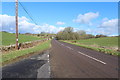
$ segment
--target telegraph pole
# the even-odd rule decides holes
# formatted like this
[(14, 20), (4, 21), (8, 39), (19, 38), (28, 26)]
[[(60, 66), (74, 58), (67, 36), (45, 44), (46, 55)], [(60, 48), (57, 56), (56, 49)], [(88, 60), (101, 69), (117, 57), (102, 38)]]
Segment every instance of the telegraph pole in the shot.
[(18, 0), (16, 0), (16, 13), (15, 11), (16, 15), (16, 48), (18, 51)]

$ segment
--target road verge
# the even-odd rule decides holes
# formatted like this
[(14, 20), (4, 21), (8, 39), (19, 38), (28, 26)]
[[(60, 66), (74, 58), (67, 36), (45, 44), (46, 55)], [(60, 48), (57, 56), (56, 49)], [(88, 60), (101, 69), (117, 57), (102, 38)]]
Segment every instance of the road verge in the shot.
[(24, 58), (28, 57), (36, 53), (36, 54), (50, 48), (51, 44), (50, 45), (51, 40), (50, 40), (40, 43), (37, 45), (33, 47), (19, 50), (17, 51), (12, 51), (6, 54), (1, 54), (2, 58), (2, 60), (0, 62), (2, 65), (3, 66), (7, 64), (12, 63), (12, 62), (17, 61)]
[(90, 46), (77, 43), (73, 43), (69, 41), (63, 40), (59, 40), (63, 42), (72, 44), (78, 46), (83, 47), (89, 49), (95, 50), (96, 51), (105, 53), (111, 55), (120, 56), (120, 52), (119, 51), (109, 50), (111, 49), (99, 48)]

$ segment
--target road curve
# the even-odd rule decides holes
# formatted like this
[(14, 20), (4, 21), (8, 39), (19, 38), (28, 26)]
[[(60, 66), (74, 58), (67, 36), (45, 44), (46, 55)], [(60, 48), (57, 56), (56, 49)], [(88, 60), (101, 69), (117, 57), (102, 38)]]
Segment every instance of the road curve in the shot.
[(52, 49), (50, 53), (50, 59), (51, 73), (51, 77), (54, 78), (118, 78), (118, 57), (109, 55), (99, 52), (84, 48), (70, 44), (62, 42), (56, 40), (52, 40)]

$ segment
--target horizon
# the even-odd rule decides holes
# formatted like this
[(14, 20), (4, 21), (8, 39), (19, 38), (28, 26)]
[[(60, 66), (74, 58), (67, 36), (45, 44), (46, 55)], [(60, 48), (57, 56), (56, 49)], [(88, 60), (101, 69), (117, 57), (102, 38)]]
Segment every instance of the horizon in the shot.
[[(119, 37), (120, 35), (105, 35), (107, 37)], [(1, 32), (3, 32), (12, 34), (16, 34), (16, 33), (4, 31), (0, 31)], [(42, 33), (27, 33), (30, 34), (34, 34), (32, 35), (36, 34), (34, 35), (40, 34)], [(54, 35), (58, 33), (46, 33), (45, 31), (45, 34), (54, 34)], [(28, 34), (26, 33), (18, 33), (21, 34)], [(98, 35), (102, 35), (104, 34), (96, 34)], [(95, 36), (97, 35), (92, 35)]]

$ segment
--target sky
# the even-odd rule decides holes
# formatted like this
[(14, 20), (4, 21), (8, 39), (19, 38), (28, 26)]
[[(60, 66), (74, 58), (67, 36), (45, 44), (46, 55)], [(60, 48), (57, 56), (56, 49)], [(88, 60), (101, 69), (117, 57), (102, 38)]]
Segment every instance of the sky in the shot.
[[(119, 2), (119, 0), (21, 0), (19, 1), (26, 2)], [(0, 0), (3, 2), (14, 2), (16, 0)]]
[[(28, 12), (32, 17), (37, 24), (37, 25), (32, 21), (28, 15), (24, 10), (20, 4), (19, 7), (19, 33), (36, 33), (45, 32), (56, 33), (62, 30), (66, 27), (70, 26), (74, 28), (74, 31), (80, 30), (84, 30), (89, 34), (98, 35), (96, 34), (113, 35), (118, 35), (118, 25), (117, 27), (118, 21), (118, 3), (116, 2), (21, 2)], [(3, 2), (2, 5), (2, 14), (0, 14), (0, 18), (2, 18), (2, 20), (0, 26), (0, 28), (1, 26), (3, 31), (7, 31), (13, 33), (15, 32), (15, 3), (13, 2)]]

